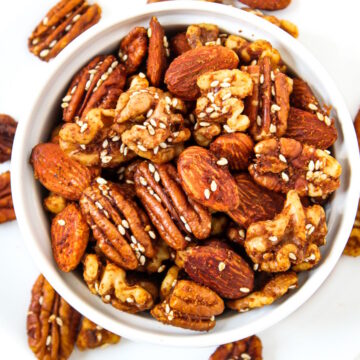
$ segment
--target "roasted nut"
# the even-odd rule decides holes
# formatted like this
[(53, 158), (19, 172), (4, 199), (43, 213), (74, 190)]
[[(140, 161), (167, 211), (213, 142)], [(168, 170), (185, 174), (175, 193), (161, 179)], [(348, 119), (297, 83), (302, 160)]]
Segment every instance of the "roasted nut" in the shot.
[(198, 96), (200, 92), (196, 84), (198, 77), (206, 72), (224, 69), (236, 69), (238, 65), (239, 61), (236, 53), (229, 49), (221, 46), (215, 45), (217, 46), (201, 46), (184, 53), (173, 60), (166, 72), (165, 77), (165, 83), (168, 87), (169, 91), (183, 100), (195, 100)]
[(162, 301), (164, 300), (170, 295), (178, 280), (180, 269), (180, 268), (175, 265), (173, 265), (167, 272), (161, 284), (160, 291), (160, 298)]
[(233, 220), (243, 228), (247, 228), (254, 222), (271, 219), (282, 210), (284, 202), (284, 198), (279, 194), (269, 191), (255, 183), (248, 174), (244, 173), (245, 174), (239, 174), (234, 177), (238, 187), (238, 192), (240, 196), (240, 202), (237, 209), (229, 211), (228, 214)]
[(272, 137), (279, 137), (285, 134), (287, 127), (287, 120), (290, 107), (289, 102), (289, 97), (292, 90), (292, 80), (282, 73), (277, 69), (272, 69), (270, 57), (265, 57), (259, 61), (259, 65), (253, 65), (242, 68), (248, 71), (254, 83), (254, 89), (251, 96), (246, 99), (244, 113), (249, 117), (251, 124), (250, 131), (256, 141)]
[[(306, 268), (312, 267), (318, 263), (320, 259), (320, 255), (319, 246), (324, 245), (327, 232), (326, 219), (324, 209), (318, 205), (314, 205), (310, 207), (304, 208), (296, 191), (292, 190), (288, 192), (286, 201), (283, 209), (281, 213), (275, 216), (273, 220), (260, 221), (252, 224), (247, 230), (245, 244), (245, 250), (255, 264), (259, 264), (259, 268), (264, 271), (273, 272), (280, 272), (287, 271), (292, 265), (296, 265), (307, 263)], [(302, 265), (296, 270), (302, 270)]]
[(147, 76), (153, 86), (159, 87), (163, 79), (167, 65), (167, 61), (168, 43), (164, 30), (158, 21), (156, 17), (151, 17), (150, 24), (148, 32), (149, 40), (149, 47), (147, 65)]
[(166, 265), (164, 264), (163, 263), (170, 259), (171, 255), (170, 249), (164, 241), (160, 240), (156, 243), (155, 249), (155, 253), (154, 257), (153, 257), (147, 261), (145, 268), (146, 272), (150, 274), (155, 273), (161, 273), (166, 269)]
[(320, 149), (326, 149), (332, 146), (335, 142), (337, 138), (337, 131), (334, 124), (334, 121), (327, 116), (319, 112), (315, 115), (310, 112), (291, 107), (290, 110), (287, 122), (287, 130), (285, 136)]
[(76, 341), (76, 345), (79, 350), (83, 351), (89, 349), (93, 349), (99, 347), (103, 347), (110, 344), (117, 344), (120, 340), (120, 336), (117, 335), (97, 325), (85, 317), (83, 317), (82, 320), (80, 330)]
[(246, 234), (246, 229), (240, 226), (235, 223), (232, 223), (228, 226), (226, 234), (227, 238), (227, 239), (234, 243), (240, 245), (242, 248), (244, 245)]
[(126, 72), (124, 66), (119, 63), (113, 55), (106, 56), (102, 55), (94, 58), (75, 75), (70, 85), (66, 94), (62, 100), (61, 106), (63, 109), (63, 120), (69, 122), (79, 120), (88, 113), (91, 109), (96, 108), (111, 109), (115, 108), (119, 96), (122, 92), (126, 79)]
[(212, 237), (222, 235), (226, 230), (229, 222), (229, 218), (224, 214), (218, 213), (217, 215), (216, 213), (212, 215), (211, 224), (211, 231), (210, 236)]
[(121, 40), (118, 55), (120, 59), (124, 64), (126, 69), (127, 74), (132, 74), (136, 72), (142, 63), (145, 58), (147, 53), (148, 43), (148, 38), (146, 29), (142, 27), (135, 27)]
[(319, 102), (309, 85), (305, 81), (300, 78), (293, 78), (293, 91), (290, 97), (290, 102), (291, 106), (311, 113), (316, 114), (317, 111), (322, 110)]
[(49, 11), (32, 33), (28, 41), (28, 46), (30, 51), (42, 60), (47, 61), (56, 56), (61, 51), (74, 39), (86, 30), (98, 22), (101, 16), (101, 8), (96, 4), (90, 5), (84, 0), (61, 0)]
[(225, 40), (225, 47), (226, 47), (236, 52), (238, 56), (241, 56), (241, 51), (250, 44), (249, 43), (245, 38), (244, 38), (238, 35), (234, 35), (230, 34), (232, 35), (228, 35)]
[(220, 136), (210, 144), (210, 151), (215, 154), (218, 159), (226, 159), (231, 170), (243, 170), (247, 169), (250, 163), (250, 158), (252, 157), (254, 144), (252, 140), (248, 135), (241, 133), (235, 133), (231, 134), (227, 134)]
[(299, 32), (297, 26), (293, 23), (287, 20), (277, 18), (276, 16), (264, 14), (264, 13), (257, 9), (249, 8), (242, 8), (242, 10), (249, 12), (266, 20), (270, 22), (276, 26), (282, 29), (288, 33), (292, 36), (296, 38), (299, 36)]
[(262, 360), (262, 344), (260, 339), (255, 335), (241, 340), (240, 340), (222, 345), (217, 348), (214, 353), (210, 356), (209, 360), (229, 360), (233, 359), (254, 360)]
[(13, 118), (8, 115), (4, 114), (0, 114), (0, 163), (10, 160), (12, 149), (13, 142), (17, 126), (17, 122)]
[(209, 236), (211, 229), (211, 216), (206, 208), (188, 198), (180, 186), (180, 180), (175, 167), (170, 164), (157, 165), (150, 162), (145, 161), (138, 165), (134, 178), (137, 196), (138, 196), (145, 208), (152, 222), (165, 242), (171, 247), (177, 250), (185, 248), (187, 244), (187, 241), (191, 241), (193, 235), (196, 239), (204, 239)]
[(54, 193), (51, 192), (49, 196), (47, 196), (44, 200), (44, 205), (45, 209), (54, 214), (57, 214), (64, 210), (67, 205), (67, 200), (63, 197)]
[(288, 272), (286, 273), (277, 274), (266, 283), (261, 290), (256, 291), (240, 299), (229, 301), (226, 304), (227, 307), (231, 309), (242, 313), (252, 309), (261, 307), (272, 304), (275, 301), (284, 295), (288, 292), (288, 290), (296, 288), (298, 285), (298, 280), (297, 276), (295, 272)]
[(131, 313), (135, 313), (152, 308), (154, 300), (151, 293), (141, 286), (137, 284), (129, 285), (126, 278), (126, 274), (124, 270), (112, 263), (108, 263), (104, 266), (101, 262), (99, 256), (92, 254), (87, 254), (84, 259), (84, 271), (83, 273), (84, 279), (92, 293), (100, 296), (105, 303), (111, 303), (111, 305), (120, 310)]
[(201, 331), (208, 331), (215, 326), (215, 315), (221, 314), (224, 310), (224, 304), (222, 299), (214, 292), (208, 288), (197, 284), (188, 280), (179, 280), (176, 284), (166, 299), (161, 303), (155, 306), (151, 311), (151, 315), (160, 322), (187, 329)]
[(183, 251), (177, 251), (177, 265), (183, 265), (186, 272), (194, 282), (207, 286), (224, 298), (235, 299), (242, 297), (252, 291), (254, 282), (254, 273), (247, 263), (238, 255), (233, 251), (227, 248), (218, 246), (207, 245), (201, 246), (191, 247)]
[(129, 130), (125, 131), (121, 136), (122, 141), (126, 147), (130, 149), (142, 157), (151, 160), (156, 163), (160, 163), (169, 161), (180, 153), (183, 148), (183, 142), (187, 140), (190, 136), (190, 130), (184, 126), (184, 120), (182, 116), (178, 111), (185, 112), (186, 108), (184, 102), (177, 98), (173, 98), (168, 94), (159, 89), (149, 86), (148, 82), (144, 77), (139, 75), (132, 80), (130, 87), (127, 92), (123, 93), (119, 98), (116, 109), (116, 115), (115, 119), (118, 124), (128, 126)]
[(304, 145), (293, 139), (281, 138), (264, 140), (256, 144), (254, 148), (256, 157), (253, 164), (249, 166), (249, 171), (254, 180), (260, 185), (270, 190), (285, 193), (292, 189), (296, 190), (300, 196), (323, 197), (327, 196), (338, 188), (340, 184), (341, 167), (337, 160), (328, 154), (327, 152), (305, 144)]
[(187, 33), (183, 32), (177, 34), (170, 39), (170, 45), (171, 53), (176, 57), (182, 54), (191, 49), (191, 48), (187, 40), (186, 34)]
[(59, 133), (59, 143), (62, 150), (70, 157), (78, 161), (85, 166), (117, 167), (124, 162), (128, 161), (135, 157), (135, 153), (129, 149), (121, 140), (121, 135), (131, 127), (127, 124), (118, 124), (114, 122), (114, 118), (115, 114), (114, 110), (106, 110), (98, 108), (89, 111), (81, 120), (77, 120), (73, 123), (67, 123), (63, 125)]
[(265, 40), (260, 39), (253, 42), (248, 42), (247, 46), (243, 46), (238, 50), (239, 56), (243, 63), (254, 65), (253, 62), (256, 64), (256, 62), (264, 58), (269, 58), (273, 68), (281, 67), (279, 68), (284, 72), (286, 68), (282, 62), (279, 51), (272, 47), (271, 43)]
[(253, 88), (253, 84), (251, 78), (248, 74), (237, 69), (233, 70), (221, 70), (207, 73), (198, 77), (197, 84), (201, 92), (201, 97), (197, 99), (195, 113), (197, 122), (194, 128), (195, 132), (200, 128), (204, 127), (208, 127), (214, 123), (222, 125), (224, 131), (229, 133), (237, 131), (245, 131), (248, 127), (250, 123), (248, 117), (242, 114), (244, 107), (242, 99), (251, 94)]
[(219, 33), (219, 29), (218, 26), (211, 24), (202, 23), (198, 24), (191, 25), (187, 28), (186, 35), (187, 40), (190, 47), (194, 48), (205, 45), (221, 45), (217, 41)]
[(60, 270), (67, 272), (75, 269), (81, 261), (83, 255), (84, 255), (89, 239), (89, 228), (77, 204), (71, 203), (52, 220), (51, 231), (51, 240), (53, 255), (56, 262)]
[(97, 178), (93, 185), (89, 187), (84, 191), (80, 201), (81, 210), (93, 232), (94, 237), (97, 241), (97, 245), (103, 254), (114, 263), (126, 269), (135, 270), (139, 265), (145, 265), (146, 257), (150, 258), (155, 255), (153, 243), (156, 237), (147, 216), (139, 206), (122, 191), (121, 187), (102, 178)]
[(64, 299), (59, 296), (43, 276), (44, 275), (40, 275), (33, 286), (31, 300), (27, 317), (27, 327), (28, 343), (30, 348), (38, 359), (68, 359), (73, 351), (81, 315), (68, 304)]
[(359, 203), (356, 216), (356, 217), (350, 236), (345, 248), (344, 253), (345, 255), (352, 256), (357, 257), (355, 256), (360, 256), (360, 200)]
[(215, 156), (209, 151), (201, 147), (193, 146), (183, 151), (179, 157), (177, 166), (180, 179), (183, 188), (189, 197), (203, 205), (217, 211), (227, 211), (232, 210), (238, 207), (240, 199), (235, 181), (229, 172)]
[(16, 219), (15, 215), (11, 193), (10, 175), (10, 171), (7, 171), (7, 172), (0, 174), (0, 224), (9, 221)]
[(89, 169), (68, 157), (63, 152), (57, 144), (49, 143), (43, 143), (35, 146), (32, 151), (31, 156), (31, 163), (34, 169), (34, 177), (39, 180), (44, 187), (53, 192), (60, 195), (69, 200), (78, 200), (86, 187), (89, 186), (91, 179), (91, 174)]
[(257, 9), (272, 11), (275, 10), (280, 10), (286, 8), (291, 2), (291, 0), (237, 0), (244, 4), (252, 8)]

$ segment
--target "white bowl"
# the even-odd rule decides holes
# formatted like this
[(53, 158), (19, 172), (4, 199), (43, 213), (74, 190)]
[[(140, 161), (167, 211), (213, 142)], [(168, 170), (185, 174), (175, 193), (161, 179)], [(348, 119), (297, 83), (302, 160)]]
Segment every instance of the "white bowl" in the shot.
[[(52, 63), (53, 70), (37, 99), (28, 118), (19, 125), (16, 136), (12, 161), (12, 188), (17, 219), (27, 246), (39, 269), (58, 292), (62, 296), (77, 310), (101, 326), (127, 338), (139, 341), (178, 346), (211, 346), (240, 339), (268, 328), (294, 311), (313, 295), (333, 269), (341, 254), (350, 233), (358, 203), (359, 165), (357, 143), (349, 113), (341, 96), (328, 75), (319, 63), (299, 42), (269, 23), (253, 15), (228, 6), (199, 2), (164, 2), (141, 8), (125, 19), (119, 20), (114, 13), (107, 19), (102, 19), (98, 25), (83, 34), (65, 49)], [(32, 148), (40, 142), (47, 140), (59, 109), (60, 100), (71, 78), (78, 69), (96, 54), (109, 52), (117, 47), (120, 39), (135, 26), (147, 26), (152, 15), (157, 15), (161, 24), (169, 29), (201, 22), (215, 23), (226, 32), (236, 34), (242, 29), (241, 35), (250, 39), (264, 38), (270, 41), (280, 52), (285, 62), (300, 76), (309, 82), (314, 90), (325, 103), (333, 106), (333, 114), (337, 119), (337, 125), (339, 136), (334, 148), (334, 152), (343, 169), (340, 188), (336, 192), (327, 208), (328, 228), (328, 244), (322, 248), (322, 262), (316, 269), (300, 274), (300, 288), (270, 306), (242, 314), (228, 312), (218, 318), (216, 327), (208, 333), (198, 333), (163, 325), (146, 314), (132, 315), (117, 310), (90, 293), (82, 279), (73, 273), (64, 273), (58, 270), (52, 255), (49, 233), (49, 219), (42, 206), (42, 192), (40, 184), (34, 179), (32, 168), (29, 164), (29, 158)]]

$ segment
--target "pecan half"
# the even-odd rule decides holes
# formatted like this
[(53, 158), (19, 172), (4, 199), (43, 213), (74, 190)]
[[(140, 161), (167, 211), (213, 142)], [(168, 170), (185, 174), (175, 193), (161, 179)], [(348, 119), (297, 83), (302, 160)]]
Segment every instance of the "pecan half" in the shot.
[(260, 221), (251, 224), (247, 230), (245, 244), (245, 250), (255, 264), (259, 264), (260, 270), (271, 272), (281, 272), (286, 271), (293, 265), (302, 265), (296, 270), (303, 270), (305, 266), (307, 269), (312, 267), (318, 263), (320, 259), (320, 254), (319, 247), (325, 244), (327, 231), (325, 212), (323, 208), (319, 205), (314, 205), (310, 207), (304, 208), (296, 191), (292, 190), (288, 192), (286, 201), (283, 209), (281, 213), (275, 216), (273, 220)]
[(170, 164), (157, 165), (146, 161), (138, 165), (134, 178), (136, 191), (152, 222), (165, 242), (171, 247), (177, 250), (185, 248), (192, 235), (198, 239), (204, 239), (209, 236), (211, 229), (211, 216), (206, 208), (188, 198), (181, 187), (180, 180), (175, 167)]
[(126, 78), (126, 72), (124, 66), (119, 63), (113, 55), (102, 55), (94, 58), (75, 75), (70, 85), (66, 94), (62, 100), (61, 106), (63, 109), (63, 120), (69, 122), (77, 120), (88, 113), (93, 108), (113, 109), (115, 106), (125, 84)]
[(238, 187), (238, 191), (241, 200), (239, 206), (234, 210), (229, 211), (228, 214), (233, 220), (243, 228), (247, 228), (254, 222), (271, 219), (282, 210), (284, 202), (284, 197), (281, 195), (267, 190), (254, 182), (250, 175), (245, 173), (243, 174), (239, 174), (234, 177)]
[(78, 161), (85, 166), (100, 166), (104, 168), (108, 167), (113, 168), (135, 157), (135, 153), (128, 148), (121, 140), (121, 135), (129, 128), (128, 124), (118, 124), (114, 122), (115, 110), (108, 110), (97, 108), (89, 111), (82, 119), (75, 122), (67, 123), (63, 125), (59, 133), (59, 143), (62, 150), (70, 157)]
[(88, 243), (89, 235), (89, 228), (77, 204), (71, 203), (52, 220), (51, 231), (51, 240), (53, 255), (56, 262), (61, 271), (68, 272), (75, 269), (80, 262), (85, 252)]
[(350, 256), (360, 256), (360, 200), (359, 203), (356, 216), (356, 217), (350, 236), (348, 241), (344, 250), (344, 254)]
[(254, 83), (254, 89), (252, 95), (246, 99), (245, 106), (245, 113), (249, 118), (251, 123), (250, 131), (256, 141), (276, 136), (279, 137), (285, 134), (287, 127), (287, 120), (290, 107), (289, 102), (289, 97), (292, 90), (292, 80), (282, 73), (277, 69), (272, 69), (270, 57), (265, 57), (260, 60), (258, 65), (253, 65), (242, 68), (248, 71)]
[(341, 167), (337, 160), (328, 154), (327, 152), (305, 144), (304, 145), (293, 139), (281, 138), (264, 140), (256, 144), (254, 148), (256, 157), (253, 164), (249, 166), (249, 171), (254, 180), (260, 185), (270, 190), (285, 193), (292, 189), (296, 190), (300, 196), (325, 197), (337, 189), (340, 184)]
[(236, 69), (234, 70), (221, 70), (207, 73), (198, 77), (197, 84), (201, 91), (201, 95), (197, 100), (195, 112), (197, 122), (194, 128), (196, 137), (196, 131), (200, 128), (206, 128), (214, 124), (220, 124), (225, 132), (245, 131), (248, 127), (250, 123), (248, 117), (242, 114), (244, 107), (242, 99), (251, 94), (253, 89), (253, 84), (250, 76), (245, 72)]
[(207, 286), (224, 298), (232, 299), (236, 299), (244, 296), (253, 289), (254, 279), (254, 275), (252, 270), (246, 262), (240, 256), (230, 249), (223, 247), (211, 245), (191, 247), (183, 251), (177, 251), (177, 265), (183, 265), (186, 272), (192, 280), (200, 284)]
[(7, 172), (0, 174), (0, 224), (9, 221), (13, 220), (16, 218), (13, 206), (13, 203), (11, 194), (10, 171), (7, 171)]
[(92, 254), (87, 254), (84, 259), (84, 266), (83, 277), (89, 288), (92, 293), (100, 296), (103, 302), (108, 303), (120, 310), (131, 313), (135, 313), (152, 308), (154, 301), (152, 294), (139, 284), (129, 284), (126, 278), (126, 272), (121, 268), (111, 263), (107, 263), (104, 267), (98, 255)]
[(47, 196), (44, 200), (44, 205), (45, 209), (54, 214), (57, 214), (64, 210), (67, 205), (67, 200), (63, 197), (54, 193), (51, 192), (49, 196)]
[(168, 162), (182, 151), (184, 141), (188, 140), (190, 136), (190, 130), (185, 127), (184, 119), (179, 112), (185, 112), (186, 108), (184, 102), (179, 99), (170, 97), (171, 95), (149, 85), (143, 74), (141, 74), (133, 79), (127, 92), (121, 94), (117, 103), (115, 120), (119, 125), (124, 124), (130, 128), (121, 135), (122, 142), (130, 149), (142, 157), (151, 160), (156, 163)]
[(291, 2), (291, 0), (237, 0), (244, 4), (252, 8), (266, 10), (271, 11), (276, 10), (280, 10), (286, 8)]
[(149, 47), (147, 65), (147, 75), (150, 81), (153, 86), (159, 87), (163, 79), (165, 72), (167, 64), (167, 59), (168, 43), (165, 34), (164, 30), (158, 21), (156, 17), (152, 17), (150, 21), (148, 33), (149, 39)]
[(215, 315), (221, 314), (224, 310), (224, 304), (222, 299), (214, 292), (208, 288), (197, 284), (188, 280), (177, 281), (171, 292), (163, 302), (157, 305), (151, 310), (151, 314), (154, 318), (163, 323), (187, 329), (201, 331), (208, 331), (215, 326)]
[(42, 275), (40, 275), (33, 286), (31, 300), (27, 317), (27, 327), (28, 343), (30, 348), (38, 359), (68, 359), (73, 351), (81, 315), (68, 304), (64, 299), (60, 297)]
[(171, 53), (176, 57), (182, 54), (191, 49), (191, 48), (188, 42), (187, 37), (185, 32), (181, 32), (173, 36), (170, 40), (170, 45)]
[(261, 289), (250, 294), (240, 299), (229, 301), (226, 304), (227, 307), (238, 312), (242, 313), (255, 308), (259, 308), (271, 304), (278, 299), (287, 293), (291, 289), (297, 288), (298, 284), (298, 278), (295, 272), (290, 272), (285, 273), (277, 274), (268, 281)]
[(17, 126), (17, 122), (13, 118), (8, 115), (4, 114), (0, 114), (0, 163), (10, 160), (11, 156), (13, 142)]
[(214, 353), (210, 356), (209, 360), (230, 360), (234, 359), (253, 360), (262, 360), (262, 344), (260, 338), (255, 335), (241, 340), (240, 340), (222, 345), (217, 348)]
[(181, 153), (179, 157), (177, 167), (182, 186), (189, 197), (203, 205), (217, 211), (228, 211), (238, 208), (240, 199), (237, 186), (235, 181), (229, 172), (227, 168), (223, 166), (223, 162), (219, 161), (209, 150), (196, 146), (191, 146)]
[(74, 39), (86, 30), (97, 23), (100, 19), (101, 15), (101, 8), (96, 4), (90, 5), (84, 0), (61, 0), (49, 11), (32, 33), (28, 41), (28, 46), (30, 51), (42, 60), (47, 61), (56, 56), (61, 51)]
[(91, 174), (90, 170), (76, 161), (66, 156), (57, 144), (49, 143), (43, 143), (35, 146), (32, 151), (30, 160), (34, 170), (34, 177), (39, 180), (44, 187), (53, 192), (60, 195), (69, 200), (78, 200), (86, 187), (89, 186), (91, 179)]
[(97, 242), (98, 247), (105, 256), (116, 264), (127, 269), (135, 270), (139, 264), (144, 265), (146, 261), (146, 257), (150, 258), (155, 255), (153, 243), (156, 237), (147, 216), (139, 207), (134, 200), (130, 199), (119, 186), (102, 178), (97, 178), (93, 185), (89, 187), (84, 191), (80, 201), (81, 210), (93, 232), (93, 235)]
[(79, 350), (83, 351), (89, 349), (93, 349), (99, 347), (103, 347), (110, 344), (117, 344), (120, 340), (120, 336), (117, 335), (97, 325), (85, 317), (83, 317), (82, 320), (80, 330), (76, 341), (76, 345)]
[(148, 47), (148, 38), (146, 29), (142, 27), (135, 27), (121, 40), (118, 55), (120, 59), (123, 63), (126, 69), (127, 74), (132, 74), (136, 72), (141, 65), (146, 56)]
[(250, 163), (250, 158), (252, 157), (254, 144), (250, 136), (242, 133), (235, 133), (231, 134), (225, 134), (219, 137), (213, 141), (210, 145), (210, 151), (215, 154), (218, 158), (226, 159), (231, 170), (243, 170), (247, 169)]
[(319, 112), (315, 115), (310, 112), (291, 107), (290, 110), (287, 122), (287, 130), (285, 136), (320, 149), (326, 149), (332, 146), (335, 142), (337, 138), (337, 131), (335, 127), (334, 120), (330, 120), (328, 116)]
[(186, 33), (186, 37), (189, 45), (192, 48), (194, 48), (205, 45), (213, 45), (218, 44), (217, 41), (219, 34), (219, 30), (218, 26), (211, 24), (203, 23), (199, 23), (201, 24), (196, 24), (188, 26)]
[(207, 72), (225, 69), (236, 69), (238, 65), (239, 61), (238, 57), (235, 52), (227, 48), (217, 45), (215, 46), (201, 46), (186, 52), (174, 59), (168, 68), (165, 75), (165, 83), (168, 87), (169, 91), (184, 100), (196, 100), (200, 92), (196, 85), (197, 79), (199, 76)]

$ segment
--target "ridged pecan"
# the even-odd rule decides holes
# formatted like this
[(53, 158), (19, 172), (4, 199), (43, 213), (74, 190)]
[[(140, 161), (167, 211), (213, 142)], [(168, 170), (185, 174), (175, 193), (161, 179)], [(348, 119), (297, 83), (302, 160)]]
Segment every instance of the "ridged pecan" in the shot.
[(217, 25), (210, 24), (204, 23), (195, 24), (188, 26), (186, 33), (186, 37), (189, 45), (192, 48), (194, 48), (205, 45), (216, 45), (214, 44), (221, 45), (217, 42), (219, 34), (219, 29)]
[(284, 197), (281, 195), (270, 191), (262, 187), (255, 183), (249, 174), (245, 173), (233, 176), (238, 186), (238, 191), (241, 200), (237, 209), (229, 211), (228, 214), (235, 222), (244, 228), (247, 228), (254, 222), (271, 219), (282, 210), (284, 202)]
[(147, 64), (147, 76), (149, 79), (152, 86), (158, 87), (161, 85), (165, 72), (167, 64), (167, 56), (169, 53), (168, 46), (168, 42), (164, 30), (156, 17), (152, 17), (150, 21), (148, 32), (149, 40), (149, 44)]
[(254, 83), (254, 89), (252, 95), (245, 100), (245, 114), (249, 117), (251, 124), (250, 131), (255, 140), (257, 141), (272, 137), (279, 137), (285, 134), (287, 127), (287, 120), (290, 107), (289, 102), (289, 97), (292, 90), (292, 80), (278, 70), (272, 68), (270, 57), (265, 57), (260, 60), (258, 65), (252, 65), (242, 68), (248, 71)]
[(32, 33), (28, 41), (28, 46), (30, 51), (42, 60), (47, 61), (56, 56), (61, 51), (74, 39), (86, 30), (98, 22), (101, 16), (101, 8), (96, 4), (90, 5), (84, 0), (61, 0), (49, 11)]
[(52, 192), (44, 199), (44, 205), (45, 209), (54, 214), (57, 214), (64, 210), (67, 205), (67, 200), (63, 197)]
[(170, 92), (182, 99), (191, 101), (196, 100), (200, 92), (197, 86), (196, 87), (197, 78), (204, 73), (224, 69), (236, 69), (238, 65), (239, 61), (238, 57), (235, 52), (227, 48), (216, 45), (214, 46), (201, 46), (186, 52), (174, 59), (168, 68), (165, 75), (165, 82)]
[(253, 360), (262, 360), (262, 344), (260, 338), (254, 335), (247, 338), (230, 343), (225, 344), (218, 347), (215, 351), (210, 357), (209, 360), (229, 360), (234, 359)]
[(104, 303), (109, 303), (119, 310), (131, 313), (135, 313), (152, 308), (154, 301), (152, 294), (143, 287), (141, 285), (135, 284), (130, 285), (126, 278), (126, 272), (121, 268), (112, 263), (108, 263), (103, 265), (98, 255), (93, 254), (89, 254), (85, 256), (83, 263), (84, 265), (83, 277), (89, 288), (92, 293), (100, 296)]
[(52, 220), (51, 229), (51, 240), (53, 255), (56, 262), (60, 270), (67, 272), (75, 269), (79, 264), (85, 252), (89, 238), (89, 228), (77, 204), (71, 203)]
[(219, 160), (209, 150), (196, 146), (192, 146), (184, 150), (179, 157), (177, 167), (182, 186), (189, 197), (203, 205), (217, 211), (228, 211), (238, 208), (240, 199), (237, 186), (235, 181), (223, 163)]
[(149, 159), (156, 163), (168, 162), (182, 151), (184, 141), (188, 140), (191, 134), (189, 129), (185, 127), (183, 116), (179, 112), (185, 112), (186, 108), (184, 102), (176, 98), (172, 98), (169, 93), (165, 93), (161, 90), (150, 86), (148, 82), (141, 73), (140, 75), (134, 77), (127, 92), (121, 94), (117, 103), (115, 120), (120, 125), (124, 124), (130, 128), (121, 135), (122, 142), (141, 157)]
[(11, 156), (13, 142), (17, 126), (17, 122), (13, 118), (8, 115), (4, 114), (0, 114), (0, 163), (10, 160)]
[(138, 165), (134, 178), (136, 191), (138, 196), (145, 208), (152, 222), (165, 242), (171, 247), (177, 250), (185, 248), (187, 244), (187, 241), (191, 241), (192, 236), (198, 239), (204, 239), (209, 236), (211, 229), (211, 216), (206, 208), (188, 198), (181, 187), (180, 180), (175, 167), (170, 164), (163, 164), (159, 165), (145, 161)]
[(145, 265), (146, 259), (154, 257), (155, 253), (153, 243), (156, 238), (156, 235), (151, 226), (148, 217), (136, 203), (136, 202), (127, 196), (119, 186), (102, 178), (97, 178), (93, 185), (85, 189), (80, 200), (81, 210), (93, 232), (93, 235), (97, 242), (98, 247), (105, 256), (116, 264), (126, 269), (135, 270), (139, 265)]
[(9, 221), (13, 220), (16, 218), (13, 206), (11, 191), (10, 175), (10, 171), (7, 171), (7, 172), (0, 174), (0, 224)]
[(344, 250), (344, 254), (350, 256), (360, 256), (360, 200), (359, 202), (357, 212), (354, 224), (348, 241)]
[(147, 54), (148, 46), (148, 37), (146, 29), (142, 27), (135, 27), (121, 40), (118, 55), (120, 59), (123, 63), (126, 69), (127, 74), (132, 74), (136, 72), (141, 65)]
[(73, 350), (78, 330), (81, 315), (68, 304), (64, 299), (59, 296), (43, 276), (44, 275), (40, 275), (33, 286), (31, 300), (27, 317), (27, 327), (28, 343), (30, 348), (38, 359), (65, 359), (69, 358)]
[(89, 169), (76, 161), (66, 156), (57, 144), (49, 143), (42, 143), (35, 146), (32, 151), (30, 160), (34, 170), (34, 177), (39, 180), (44, 187), (53, 192), (60, 195), (69, 200), (78, 200), (86, 187), (88, 187), (91, 181), (91, 173)]
[(197, 84), (201, 92), (201, 96), (197, 100), (195, 112), (197, 122), (194, 128), (196, 137), (196, 133), (200, 128), (201, 132), (206, 131), (201, 128), (206, 128), (214, 124), (219, 124), (225, 132), (229, 133), (237, 131), (245, 131), (250, 124), (248, 116), (242, 114), (244, 107), (242, 99), (251, 94), (253, 89), (253, 85), (250, 75), (237, 69), (236, 69), (234, 70), (221, 70), (207, 73), (198, 77)]
[(260, 289), (240, 299), (229, 301), (226, 304), (227, 307), (233, 310), (235, 310), (241, 313), (246, 312), (252, 309), (261, 307), (272, 304), (275, 301), (287, 293), (291, 289), (297, 288), (298, 284), (298, 278), (295, 272), (290, 271), (285, 273), (277, 274), (273, 277)]
[(76, 343), (77, 348), (82, 351), (89, 349), (93, 349), (99, 347), (103, 347), (110, 344), (117, 344), (120, 340), (120, 336), (117, 335), (97, 325), (85, 317), (83, 317), (80, 328)]
[(63, 125), (59, 133), (59, 143), (62, 150), (69, 156), (86, 166), (97, 166), (113, 168), (135, 157), (135, 153), (128, 148), (121, 140), (121, 136), (125, 131), (129, 129), (129, 124), (118, 124), (114, 122), (115, 110), (108, 110), (97, 108), (89, 111), (81, 120), (77, 120), (73, 123), (67, 123)]
[(125, 85), (126, 77), (125, 67), (117, 61), (113, 55), (101, 55), (94, 58), (75, 75), (65, 95), (62, 100), (61, 106), (63, 109), (63, 120), (67, 122), (78, 120), (87, 114), (91, 109), (96, 108), (111, 109), (115, 108), (118, 99)]
[(252, 291), (254, 283), (254, 273), (245, 260), (233, 251), (226, 247), (222, 246), (207, 245), (201, 246), (191, 247), (183, 251), (177, 251), (177, 265), (183, 265), (186, 272), (192, 280), (200, 284), (207, 286), (224, 298), (235, 299), (245, 296)]
[(151, 310), (151, 314), (154, 318), (163, 323), (192, 330), (203, 331), (208, 331), (215, 326), (215, 315), (221, 314), (224, 310), (224, 304), (222, 299), (214, 292), (208, 288), (197, 284), (188, 280), (179, 280), (175, 285), (166, 299)]
[(246, 170), (250, 164), (250, 160), (253, 155), (253, 150), (254, 144), (250, 136), (246, 134), (240, 133), (235, 133), (231, 134), (225, 134), (215, 139), (210, 145), (210, 151), (215, 154), (218, 158), (226, 159), (231, 170)]
[(306, 267), (307, 269), (312, 267), (318, 263), (320, 259), (320, 254), (319, 247), (325, 244), (327, 231), (325, 211), (320, 205), (315, 205), (305, 208), (302, 204), (296, 190), (292, 190), (287, 193), (287, 198), (281, 213), (275, 216), (273, 220), (260, 221), (251, 224), (246, 233), (245, 248), (246, 252), (255, 264), (259, 264), (259, 268), (264, 271), (271, 272), (281, 272), (286, 271), (293, 265), (300, 266), (297, 270), (302, 270)]
[(250, 174), (258, 184), (270, 190), (285, 193), (292, 189), (296, 190), (300, 196), (326, 197), (338, 188), (340, 184), (341, 166), (336, 159), (329, 155), (327, 152), (305, 144), (304, 145), (293, 139), (281, 138), (264, 140), (256, 144), (254, 148), (256, 157), (253, 163), (249, 167)]

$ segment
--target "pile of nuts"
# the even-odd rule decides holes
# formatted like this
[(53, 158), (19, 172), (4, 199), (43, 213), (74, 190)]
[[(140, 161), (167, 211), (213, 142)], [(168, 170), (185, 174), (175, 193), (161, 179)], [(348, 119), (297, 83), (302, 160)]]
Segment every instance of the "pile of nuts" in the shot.
[(341, 166), (328, 150), (337, 139), (337, 131), (328, 107), (322, 104), (305, 81), (290, 73), (279, 52), (266, 40), (249, 41), (237, 35), (222, 33), (214, 24), (195, 24), (168, 38), (157, 18), (152, 18), (148, 29), (137, 27), (121, 40), (117, 54), (98, 55), (75, 74), (59, 106), (62, 116), (49, 141), (35, 146), (30, 157), (35, 176), (50, 193), (43, 202), (51, 217), (51, 241), (54, 258), (61, 271), (81, 271), (90, 292), (117, 309), (131, 313), (147, 311), (159, 322), (192, 330), (209, 331), (216, 325), (215, 318), (227, 309), (243, 312), (270, 304), (298, 285), (298, 273), (313, 268), (321, 259), (320, 247), (326, 243), (327, 228), (324, 205), (329, 197), (340, 185)]

